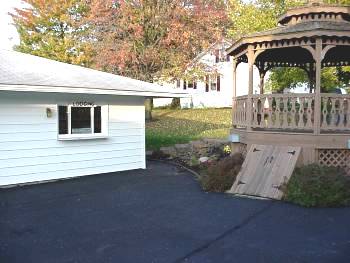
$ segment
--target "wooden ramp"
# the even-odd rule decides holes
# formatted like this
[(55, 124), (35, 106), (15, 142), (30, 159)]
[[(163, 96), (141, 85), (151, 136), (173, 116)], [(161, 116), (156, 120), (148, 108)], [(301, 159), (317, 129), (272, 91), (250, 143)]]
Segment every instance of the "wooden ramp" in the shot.
[(250, 149), (234, 184), (229, 192), (235, 194), (256, 196), (275, 199), (282, 199), (283, 195), (282, 189), (283, 185), (288, 182), (292, 174), (300, 153), (301, 151), (301, 147), (282, 146), (264, 145), (252, 145)]

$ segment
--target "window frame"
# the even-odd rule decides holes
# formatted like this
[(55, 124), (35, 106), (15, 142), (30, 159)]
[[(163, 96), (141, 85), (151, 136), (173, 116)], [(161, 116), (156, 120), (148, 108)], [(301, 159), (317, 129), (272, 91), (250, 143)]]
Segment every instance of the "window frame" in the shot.
[[(209, 88), (210, 86), (210, 91), (217, 91), (217, 79), (215, 76), (214, 80), (212, 76), (210, 79), (210, 84)], [(215, 88), (213, 88), (213, 86), (215, 83)]]
[[(220, 92), (221, 90), (221, 76), (219, 75), (214, 76), (216, 77), (211, 76), (210, 79), (209, 90), (213, 92), (216, 91), (216, 92)], [(215, 83), (215, 88), (213, 88), (213, 86)]]
[[(61, 104), (57, 104), (57, 140), (73, 140), (96, 139), (108, 138), (108, 122), (109, 118), (108, 113), (109, 115), (108, 105), (90, 105), (84, 106), (86, 105)], [(71, 116), (72, 108), (90, 108), (90, 124), (92, 133), (78, 134), (72, 134), (72, 129)], [(62, 106), (67, 107), (67, 126), (68, 134), (59, 134), (60, 130), (59, 129), (60, 122), (59, 115), (59, 107)], [(101, 107), (101, 133), (95, 133), (95, 122), (94, 118), (95, 112), (95, 107)]]
[(197, 89), (197, 82), (195, 81), (191, 81), (187, 82), (187, 89)]

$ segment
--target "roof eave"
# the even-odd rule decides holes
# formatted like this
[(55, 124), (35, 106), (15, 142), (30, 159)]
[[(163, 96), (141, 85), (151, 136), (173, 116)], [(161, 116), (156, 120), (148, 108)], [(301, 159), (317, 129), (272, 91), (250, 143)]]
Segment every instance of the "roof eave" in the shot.
[(184, 92), (154, 91), (142, 91), (124, 90), (102, 89), (92, 88), (70, 87), (63, 87), (41, 86), (28, 85), (4, 84), (0, 84), (0, 91), (25, 92), (51, 93), (56, 93), (79, 94), (104, 95), (127, 96), (151, 97), (156, 98), (185, 98), (190, 97), (190, 94)]
[[(288, 40), (294, 38), (310, 37), (317, 36), (324, 36), (349, 37), (350, 39), (350, 31), (346, 31), (342, 30), (337, 31), (326, 29), (324, 29), (320, 28), (316, 30), (312, 29), (298, 32), (288, 33), (267, 34), (265, 35), (253, 36), (249, 37), (249, 36), (242, 38), (231, 46), (227, 51), (230, 56), (233, 52), (238, 49), (244, 45), (247, 45), (266, 41), (266, 38), (269, 37), (269, 41), (276, 41), (285, 39)], [(298, 37), (298, 33), (300, 34)]]
[(299, 16), (304, 14), (319, 13), (330, 13), (347, 14), (347, 16), (350, 12), (350, 6), (346, 5), (342, 6), (336, 5), (330, 5), (310, 6), (305, 5), (297, 8), (292, 8), (288, 10), (285, 14), (281, 15), (278, 19), (278, 23), (287, 23), (290, 19), (291, 17), (295, 16)]

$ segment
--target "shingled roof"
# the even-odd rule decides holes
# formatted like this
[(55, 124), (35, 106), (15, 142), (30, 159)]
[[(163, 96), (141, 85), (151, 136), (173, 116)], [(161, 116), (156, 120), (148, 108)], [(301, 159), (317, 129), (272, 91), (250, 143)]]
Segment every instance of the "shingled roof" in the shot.
[(350, 7), (348, 6), (327, 5), (322, 3), (322, 1), (310, 1), (307, 5), (291, 9), (279, 18), (279, 23), (277, 27), (270, 30), (254, 33), (241, 38), (237, 41), (229, 48), (227, 50), (229, 54), (234, 56), (241, 53), (245, 49), (247, 45), (251, 44), (272, 43), (278, 41), (286, 41), (298, 39), (310, 39), (314, 37), (319, 37), (330, 38), (334, 37), (341, 38), (350, 38)]
[(247, 38), (261, 36), (275, 35), (293, 33), (304, 32), (320, 30), (323, 30), (328, 31), (326, 30), (335, 31), (350, 31), (350, 23), (346, 22), (321, 21), (311, 21), (307, 22), (302, 22), (294, 25), (284, 26), (280, 26), (276, 28), (269, 30), (263, 31), (249, 35), (248, 34)]
[(118, 95), (126, 95), (152, 97), (186, 97), (189, 95), (182, 91), (177, 91), (173, 89), (167, 89), (159, 85), (99, 71), (79, 66), (64, 63), (35, 56), (18, 52), (5, 50), (0, 50), (0, 90), (13, 91), (27, 91), (46, 92), (69, 93), (103, 94)]

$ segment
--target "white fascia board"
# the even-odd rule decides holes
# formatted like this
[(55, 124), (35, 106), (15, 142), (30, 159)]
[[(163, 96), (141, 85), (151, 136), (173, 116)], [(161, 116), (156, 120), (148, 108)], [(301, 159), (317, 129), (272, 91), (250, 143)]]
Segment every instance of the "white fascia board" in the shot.
[(124, 90), (104, 89), (88, 88), (66, 87), (39, 86), (27, 85), (7, 85), (0, 84), (0, 91), (5, 91), (28, 92), (33, 92), (56, 93), (88, 94), (105, 95), (109, 95), (132, 96), (151, 97), (160, 98), (186, 98), (192, 96), (185, 92), (164, 91), (158, 90), (160, 91), (156, 91), (138, 90), (139, 91), (131, 90)]

